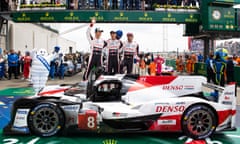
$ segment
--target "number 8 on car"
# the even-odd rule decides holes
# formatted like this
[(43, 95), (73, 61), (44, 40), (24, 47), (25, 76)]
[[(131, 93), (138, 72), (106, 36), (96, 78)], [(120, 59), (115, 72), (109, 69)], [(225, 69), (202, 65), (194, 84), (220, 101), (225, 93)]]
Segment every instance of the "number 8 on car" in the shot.
[(97, 112), (93, 110), (87, 110), (85, 111), (81, 112), (83, 113), (79, 113), (78, 118), (78, 126), (80, 129), (89, 130), (96, 130), (97, 128)]

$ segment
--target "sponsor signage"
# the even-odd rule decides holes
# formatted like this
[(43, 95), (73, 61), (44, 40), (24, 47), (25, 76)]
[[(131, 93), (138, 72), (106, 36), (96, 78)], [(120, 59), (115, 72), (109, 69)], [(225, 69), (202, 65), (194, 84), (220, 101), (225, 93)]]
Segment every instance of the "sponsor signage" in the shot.
[(155, 111), (158, 112), (162, 113), (165, 112), (183, 112), (185, 110), (185, 106), (181, 105), (172, 105), (174, 106), (166, 105), (157, 105)]
[(78, 11), (60, 10), (57, 10), (53, 11), (24, 11), (14, 12), (12, 13), (12, 17), (14, 22), (90, 22), (92, 18), (95, 18), (97, 22), (112, 22), (119, 23), (123, 22), (134, 23), (143, 23), (141, 22), (148, 23), (199, 23), (200, 21), (200, 14), (196, 12), (163, 12), (151, 11), (147, 12), (141, 11), (90, 11)]
[(158, 120), (158, 125), (176, 125), (176, 120), (172, 120), (168, 119), (170, 120)]
[(165, 85), (161, 88), (164, 90), (182, 90), (184, 86), (182, 85)]
[(29, 109), (17, 109), (17, 110), (14, 121), (13, 126), (19, 128), (28, 126), (27, 125), (27, 116), (29, 112)]
[(175, 91), (182, 90), (193, 90), (194, 88), (194, 86), (192, 85), (165, 85), (161, 88), (164, 90), (171, 90)]
[(208, 7), (208, 23), (209, 24), (205, 25), (206, 29), (211, 30), (231, 31), (234, 31), (236, 27), (235, 9), (231, 7), (230, 8), (220, 7), (216, 7), (210, 6), (212, 7)]

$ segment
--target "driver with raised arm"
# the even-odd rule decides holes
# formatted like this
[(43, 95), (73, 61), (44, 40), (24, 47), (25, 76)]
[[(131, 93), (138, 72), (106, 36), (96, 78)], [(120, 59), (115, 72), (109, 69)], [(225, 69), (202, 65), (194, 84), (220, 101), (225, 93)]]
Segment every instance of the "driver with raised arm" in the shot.
[(104, 31), (99, 28), (96, 28), (95, 31), (95, 36), (94, 38), (91, 34), (91, 30), (94, 24), (94, 23), (93, 19), (88, 29), (87, 30), (87, 37), (90, 44), (91, 54), (90, 54), (88, 66), (86, 71), (83, 77), (84, 80), (88, 79), (89, 74), (92, 69), (92, 68), (101, 66), (102, 64), (102, 56), (103, 48), (107, 45), (106, 41), (104, 41), (101, 37), (102, 32)]

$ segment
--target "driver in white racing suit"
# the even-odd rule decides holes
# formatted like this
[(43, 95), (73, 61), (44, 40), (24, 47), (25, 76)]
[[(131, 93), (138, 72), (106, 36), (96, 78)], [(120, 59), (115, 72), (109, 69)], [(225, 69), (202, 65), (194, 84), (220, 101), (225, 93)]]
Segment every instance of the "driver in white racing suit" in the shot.
[(117, 36), (115, 31), (111, 31), (111, 33), (110, 31), (111, 39), (107, 40), (107, 69), (108, 74), (115, 75), (113, 74), (119, 73), (119, 52), (123, 45), (121, 41), (117, 39)]
[(123, 48), (123, 58), (124, 66), (128, 67), (127, 68), (127, 74), (132, 74), (133, 68), (134, 57), (138, 57), (139, 45), (134, 41), (133, 40), (133, 33), (127, 33), (127, 40), (128, 41), (124, 42), (123, 46), (122, 50)]
[(96, 28), (95, 31), (95, 37), (92, 37), (91, 32), (91, 28), (93, 27), (93, 23), (91, 23), (89, 28), (87, 30), (87, 37), (90, 44), (91, 54), (90, 54), (88, 66), (86, 71), (83, 77), (84, 80), (87, 80), (90, 72), (93, 69), (91, 68), (102, 66), (102, 56), (103, 48), (107, 45), (106, 41), (104, 41), (101, 37), (102, 32), (104, 31), (99, 28)]

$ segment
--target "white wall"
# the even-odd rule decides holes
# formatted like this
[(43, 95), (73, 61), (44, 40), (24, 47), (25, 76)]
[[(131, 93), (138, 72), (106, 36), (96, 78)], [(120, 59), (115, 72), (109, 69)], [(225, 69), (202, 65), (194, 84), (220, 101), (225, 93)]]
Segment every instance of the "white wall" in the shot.
[(69, 53), (69, 47), (73, 47), (72, 48), (73, 53), (76, 52), (76, 43), (62, 37), (59, 37), (58, 42), (61, 47), (62, 47), (62, 51), (61, 49), (62, 53)]
[(64, 39), (64, 38), (58, 36), (58, 34), (46, 29), (36, 25), (28, 23), (14, 23), (10, 22), (10, 45), (10, 49), (14, 49), (15, 51), (19, 51), (19, 49), (23, 53), (26, 51), (30, 51), (34, 48), (38, 49), (42, 48), (46, 49), (50, 53), (54, 50), (54, 46), (58, 45), (59, 46), (61, 47), (61, 52), (68, 53), (69, 47), (72, 46), (74, 51), (76, 48), (76, 43), (72, 41)]
[(0, 48), (5, 49), (6, 45), (5, 43), (6, 41), (5, 37), (0, 37)]

